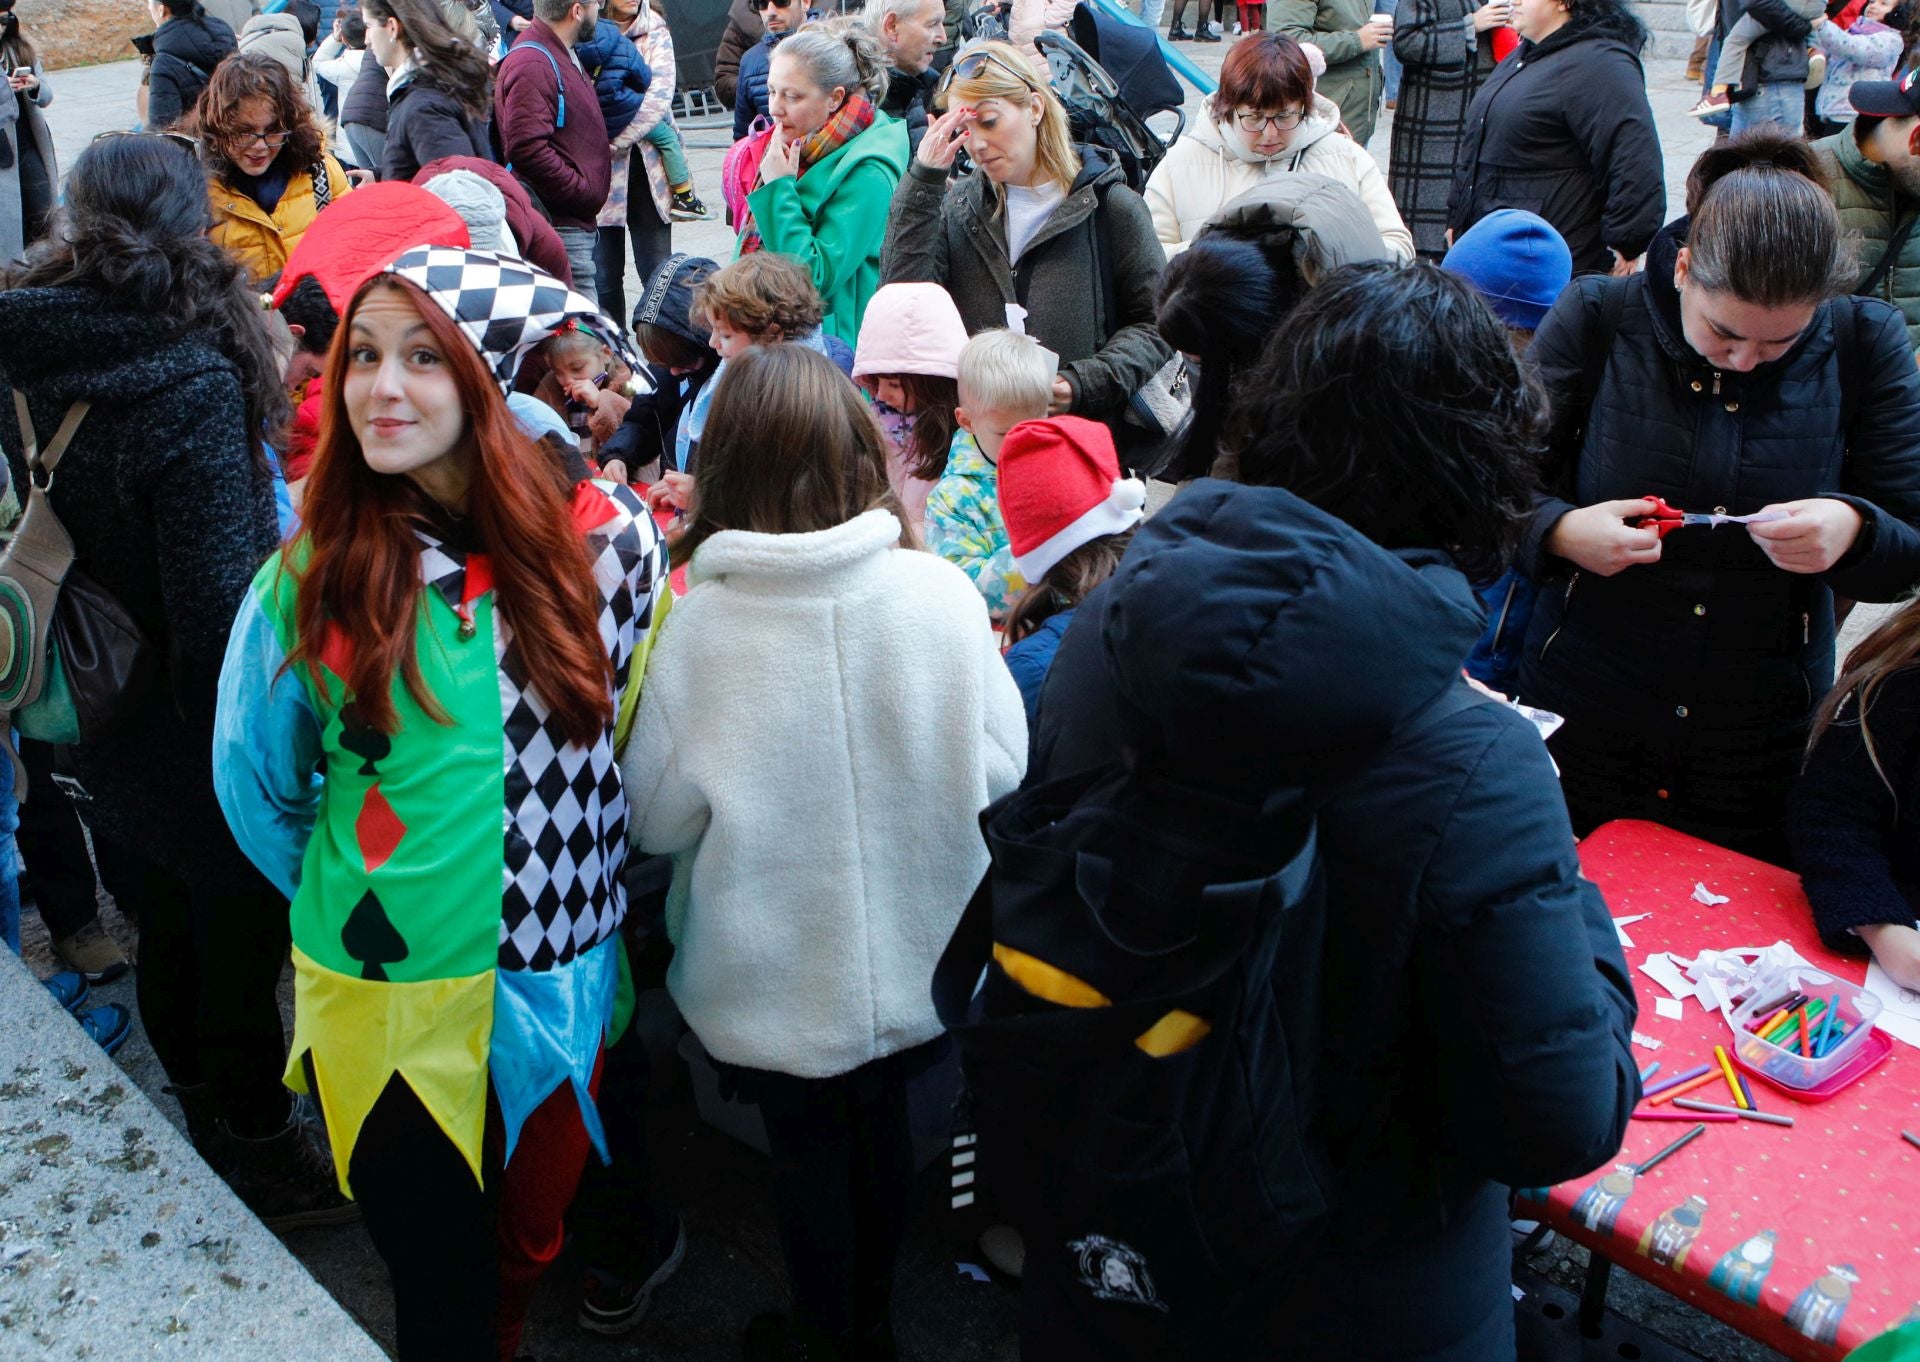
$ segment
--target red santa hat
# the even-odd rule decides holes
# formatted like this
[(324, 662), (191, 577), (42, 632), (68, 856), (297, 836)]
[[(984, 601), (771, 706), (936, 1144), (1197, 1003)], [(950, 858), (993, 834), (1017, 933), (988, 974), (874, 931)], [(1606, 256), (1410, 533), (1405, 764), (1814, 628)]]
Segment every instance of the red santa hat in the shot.
[(360, 285), (412, 248), (423, 246), (468, 247), (471, 238), (466, 223), (452, 207), (429, 191), (405, 182), (391, 181), (368, 185), (340, 198), (316, 217), (290, 255), (272, 297), (272, 306), (280, 307), (303, 277), (312, 276), (326, 293), (336, 312), (343, 315)]
[(998, 462), (998, 498), (1016, 567), (1028, 583), (1036, 582), (1073, 550), (1095, 539), (1127, 530), (1142, 520), (1146, 489), (1140, 480), (1122, 477), (1111, 435), (1105, 425), (1079, 417), (1063, 416), (1019, 423), (1006, 434)]

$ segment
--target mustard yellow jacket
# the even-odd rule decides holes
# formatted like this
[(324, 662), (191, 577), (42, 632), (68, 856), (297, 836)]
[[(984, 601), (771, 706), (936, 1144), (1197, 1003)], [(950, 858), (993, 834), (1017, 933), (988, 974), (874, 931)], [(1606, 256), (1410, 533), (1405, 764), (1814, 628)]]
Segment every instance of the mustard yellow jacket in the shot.
[[(280, 272), (300, 239), (318, 213), (314, 174), (304, 168), (296, 170), (271, 215), (252, 198), (215, 177), (209, 176), (209, 197), (213, 220), (210, 236), (242, 265), (256, 284)], [(331, 155), (323, 152), (321, 157), (330, 190), (330, 202), (352, 189), (344, 169)]]

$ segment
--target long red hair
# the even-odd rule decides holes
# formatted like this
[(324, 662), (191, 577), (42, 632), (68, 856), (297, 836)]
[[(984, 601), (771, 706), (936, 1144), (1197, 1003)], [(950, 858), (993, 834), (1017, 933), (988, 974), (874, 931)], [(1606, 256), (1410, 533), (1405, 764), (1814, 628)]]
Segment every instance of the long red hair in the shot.
[(575, 743), (591, 743), (612, 720), (611, 667), (599, 634), (600, 596), (584, 539), (570, 512), (570, 490), (562, 470), (521, 432), (485, 364), (447, 315), (410, 281), (382, 274), (362, 286), (342, 318), (329, 353), (319, 433), (303, 504), (303, 530), (309, 551), (297, 575), (296, 642), (287, 665), (306, 664), (318, 679), (321, 659), (343, 672), (365, 724), (390, 735), (399, 727), (390, 687), (397, 670), (416, 703), (438, 723), (450, 720), (426, 687), (413, 646), (422, 585), (416, 528), (426, 524), (427, 496), (405, 477), (378, 473), (368, 466), (346, 412), (344, 385), (349, 363), (351, 321), (364, 299), (377, 288), (398, 290), (412, 301), (456, 383), (468, 424), (463, 438), (474, 456), (468, 508), (481, 550), (490, 557), (497, 607), (510, 620), (521, 667), (563, 733)]

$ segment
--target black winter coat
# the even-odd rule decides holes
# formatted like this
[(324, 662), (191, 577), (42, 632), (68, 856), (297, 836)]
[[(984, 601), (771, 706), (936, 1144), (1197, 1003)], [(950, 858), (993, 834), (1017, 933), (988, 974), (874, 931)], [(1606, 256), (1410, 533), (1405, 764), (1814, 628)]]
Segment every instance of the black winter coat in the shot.
[(422, 167), (446, 156), (469, 156), (492, 160), (487, 117), (471, 115), (454, 96), (438, 85), (417, 76), (399, 86), (390, 97), (387, 131), (378, 177), (382, 180), (411, 181)]
[(1545, 218), (1568, 243), (1576, 273), (1604, 272), (1612, 267), (1609, 248), (1629, 260), (1640, 256), (1665, 219), (1664, 161), (1647, 97), (1639, 50), (1645, 32), (1628, 15), (1606, 13), (1573, 20), (1539, 43), (1525, 43), (1498, 65), (1480, 88), (1467, 113), (1447, 209), (1447, 224), (1456, 238), (1494, 209), (1516, 207)]
[(1770, 31), (1770, 35), (1750, 45), (1740, 87), (1744, 89), (1760, 84), (1779, 83), (1803, 84), (1809, 73), (1809, 60), (1806, 40), (1811, 28), (1809, 20), (1800, 16), (1783, 0), (1719, 0), (1715, 34), (1723, 40), (1728, 30), (1743, 16), (1750, 16)]
[[(74, 542), (79, 565), (124, 604), (155, 647), (162, 665), (144, 697), (111, 736), (74, 749), (77, 768), (90, 800), (82, 809), (92, 830), (196, 885), (259, 884), (257, 873), (237, 849), (214, 795), (210, 760), (217, 683), (230, 627), (254, 573), (279, 542), (271, 475), (250, 450), (238, 372), (207, 333), (173, 337), (164, 319), (128, 310), (88, 288), (21, 288), (0, 294), (0, 385), (25, 389), (37, 430), (47, 438), (76, 398), (93, 403), (58, 470), (51, 503)], [(19, 433), (10, 413), (0, 423), (0, 443), (15, 481), (25, 477)]]
[(882, 111), (904, 122), (909, 136), (910, 154), (916, 154), (929, 122), (928, 105), (941, 74), (931, 69), (918, 75), (908, 74), (892, 68), (886, 94), (879, 105)]
[(1872, 755), (1863, 739), (1857, 695), (1853, 697), (1812, 750), (1790, 802), (1789, 827), (1795, 860), (1823, 942), (1832, 950), (1858, 955), (1867, 947), (1850, 929), (1877, 924), (1916, 925), (1916, 904), (1920, 904), (1920, 667), (1909, 666), (1889, 674), (1874, 693), (1866, 724), (1872, 743)]
[[(1866, 602), (1892, 600), (1920, 580), (1920, 383), (1900, 313), (1880, 301), (1847, 296), (1820, 307), (1802, 338), (1785, 355), (1744, 374), (1716, 370), (1684, 340), (1672, 268), (1687, 227), (1683, 218), (1656, 238), (1644, 271), (1627, 279), (1582, 279), (1560, 297), (1528, 352), (1555, 397), (1546, 486), (1529, 532), (1525, 558), (1535, 575), (1562, 579), (1540, 593), (1520, 672), (1520, 692), (1528, 701), (1568, 717), (1567, 733), (1584, 720), (1671, 751), (1731, 736), (1790, 741), (1803, 731), (1814, 700), (1832, 684), (1834, 592)], [(1683, 529), (1663, 540), (1660, 560), (1601, 578), (1543, 553), (1543, 539), (1562, 515), (1579, 506), (1652, 494), (1683, 510), (1750, 513), (1771, 502), (1836, 495), (1858, 509), (1866, 522), (1853, 550), (1832, 570), (1818, 577), (1780, 571), (1739, 529)], [(1588, 347), (1604, 328), (1605, 294), (1622, 294), (1615, 338), (1590, 404), (1582, 398)], [(1851, 310), (1854, 337), (1846, 384), (1858, 401), (1850, 430), (1843, 430), (1841, 360), (1836, 351), (1834, 313)]]
[[(1325, 996), (1338, 1001), (1319, 1056), (1321, 1130), (1335, 1165), (1327, 1249), (1294, 1279), (1275, 1283), (1259, 1329), (1290, 1360), (1381, 1358), (1482, 1362), (1514, 1355), (1506, 1188), (1547, 1185), (1591, 1171), (1616, 1153), (1639, 1088), (1629, 1037), (1636, 1011), (1625, 963), (1602, 896), (1581, 874), (1546, 752), (1532, 726), (1508, 707), (1486, 702), (1436, 718), (1427, 705), (1452, 685), (1485, 619), (1465, 577), (1435, 553), (1390, 554), (1286, 491), (1197, 480), (1138, 531), (1120, 571), (1075, 613), (1042, 691), (1028, 781), (1046, 781), (1114, 759), (1125, 742), (1167, 751), (1177, 779), (1259, 795), (1311, 783), (1328, 795), (1318, 823), (1328, 883)], [(1249, 1331), (1247, 1355), (1266, 1356)]]
[(339, 123), (366, 126), (383, 133), (387, 131), (389, 122), (388, 75), (368, 48), (361, 70), (339, 115)]
[(237, 38), (231, 26), (197, 8), (192, 17), (167, 19), (153, 34), (154, 56), (149, 75), (147, 129), (158, 131), (170, 128), (192, 109), (219, 62), (237, 49)]

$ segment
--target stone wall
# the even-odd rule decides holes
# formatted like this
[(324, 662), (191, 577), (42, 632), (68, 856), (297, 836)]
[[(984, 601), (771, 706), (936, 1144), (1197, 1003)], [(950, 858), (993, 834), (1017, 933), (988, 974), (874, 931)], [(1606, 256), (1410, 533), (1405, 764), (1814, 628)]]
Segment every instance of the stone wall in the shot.
[(16, 11), (26, 32), (49, 70), (131, 58), (137, 55), (129, 43), (130, 37), (153, 30), (146, 6), (137, 0), (18, 0)]

